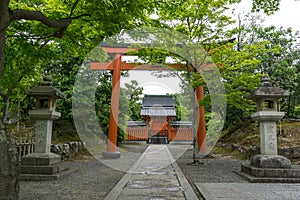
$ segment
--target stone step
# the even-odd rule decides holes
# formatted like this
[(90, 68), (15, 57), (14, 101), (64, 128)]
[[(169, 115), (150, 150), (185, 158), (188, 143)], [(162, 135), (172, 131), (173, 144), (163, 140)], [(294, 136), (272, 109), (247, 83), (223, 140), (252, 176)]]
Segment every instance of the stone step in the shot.
[(238, 172), (239, 175), (243, 177), (248, 181), (252, 183), (300, 183), (300, 178), (288, 178), (272, 177), (256, 177), (242, 172)]
[(243, 164), (242, 166), (241, 164), (241, 171), (244, 173), (251, 175), (255, 177), (278, 178), (293, 178), (297, 177), (300, 178), (300, 167), (296, 166), (292, 166), (291, 168), (259, 168), (251, 166), (247, 164)]
[(23, 181), (50, 181), (60, 179), (65, 177), (74, 172), (78, 171), (78, 168), (74, 168), (74, 169), (65, 170), (55, 174), (21, 174), (19, 177), (20, 180)]

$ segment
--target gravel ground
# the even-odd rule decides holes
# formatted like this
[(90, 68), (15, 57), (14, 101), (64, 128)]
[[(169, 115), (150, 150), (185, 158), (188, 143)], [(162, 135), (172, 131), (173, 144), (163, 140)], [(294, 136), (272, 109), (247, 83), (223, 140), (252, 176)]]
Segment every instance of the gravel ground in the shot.
[[(237, 183), (248, 182), (245, 180), (235, 172), (240, 171), (240, 165), (246, 161), (233, 159), (229, 157), (207, 158), (200, 160), (200, 164), (197, 165), (193, 165), (193, 152), (190, 147), (184, 154), (177, 158), (177, 163), (186, 177), (199, 199), (202, 199), (201, 195), (194, 184), (195, 183), (201, 183), (199, 182), (208, 183), (225, 183), (232, 182)], [(169, 149), (175, 158), (181, 151), (179, 147), (173, 146), (169, 146)]]
[(38, 200), (69, 199), (75, 200), (88, 199), (103, 199), (115, 185), (122, 177), (124, 173), (110, 168), (96, 160), (83, 160), (79, 161), (74, 161), (70, 162), (71, 166), (71, 169), (79, 169), (72, 173), (67, 176), (57, 180), (51, 181), (21, 181), (20, 188), (20, 199), (25, 200), (31, 200), (35, 199)]
[[(107, 166), (92, 157), (82, 156), (83, 159), (66, 162), (71, 165), (71, 169), (77, 169), (77, 171), (72, 173), (67, 176), (57, 180), (51, 181), (20, 181), (20, 199), (29, 200), (35, 200), (70, 199), (74, 200), (89, 199), (103, 199), (121, 179), (125, 173)], [(202, 164), (196, 165), (191, 165), (192, 159), (192, 149), (186, 145), (176, 146), (178, 145), (169, 145), (170, 150), (182, 171), (199, 197), (201, 196), (193, 184), (197, 182), (216, 182), (220, 183), (225, 182), (247, 182), (233, 171), (239, 171), (241, 163), (245, 161), (231, 159), (229, 158), (217, 158), (201, 159)], [(147, 147), (146, 145), (126, 145), (126, 149), (129, 153), (122, 154), (123, 160), (119, 160), (120, 164), (116, 163), (118, 165), (125, 163), (125, 168), (131, 165)], [(134, 151), (135, 157), (130, 157)]]
[(221, 158), (206, 158), (200, 160), (200, 164), (196, 165), (191, 164), (193, 160), (192, 157), (192, 150), (188, 150), (185, 154), (178, 159), (177, 162), (183, 172), (188, 178), (192, 183), (197, 182), (208, 182), (212, 183), (215, 182), (219, 183), (223, 183), (236, 182), (234, 183), (247, 182), (243, 178), (236, 173), (234, 173), (240, 171), (241, 164), (245, 162), (245, 161), (228, 158), (225, 157)]
[[(70, 164), (70, 170), (76, 170), (76, 171), (60, 179), (52, 181), (20, 181), (20, 199), (23, 200), (68, 200), (70, 199), (75, 200), (92, 199), (100, 200), (105, 198), (105, 197), (119, 181), (124, 176), (125, 172), (117, 170), (107, 166), (101, 162), (90, 156), (82, 156), (77, 160), (65, 162), (63, 164)], [(123, 153), (121, 157), (127, 161), (134, 162), (139, 157), (138, 154), (140, 154), (148, 147), (144, 145), (127, 145), (126, 150), (137, 153), (133, 158), (131, 153)], [(127, 167), (130, 163), (125, 163), (124, 166)]]

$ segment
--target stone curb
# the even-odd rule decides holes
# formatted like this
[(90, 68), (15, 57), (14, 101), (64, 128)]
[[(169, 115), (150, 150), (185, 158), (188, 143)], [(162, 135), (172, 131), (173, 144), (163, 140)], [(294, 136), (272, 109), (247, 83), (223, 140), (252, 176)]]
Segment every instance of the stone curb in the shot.
[(167, 147), (167, 152), (169, 156), (170, 160), (171, 158), (172, 166), (174, 167), (177, 177), (177, 178), (184, 189), (184, 194), (187, 200), (198, 200), (198, 198), (194, 192), (191, 186), (184, 175), (180, 168), (176, 162), (176, 161), (168, 148)]
[(132, 176), (133, 172), (135, 172), (138, 167), (141, 163), (146, 155), (149, 148), (148, 147), (145, 151), (134, 164), (129, 170), (116, 185), (105, 198), (104, 200), (116, 200), (119, 196), (121, 193), (123, 189), (129, 181)]

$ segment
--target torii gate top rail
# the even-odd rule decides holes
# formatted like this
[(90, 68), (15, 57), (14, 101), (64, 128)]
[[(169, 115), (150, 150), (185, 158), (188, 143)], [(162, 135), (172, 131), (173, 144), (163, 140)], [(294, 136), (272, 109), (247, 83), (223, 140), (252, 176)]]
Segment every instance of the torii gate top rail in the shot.
[[(124, 62), (121, 62), (121, 70), (156, 70), (158, 71), (163, 70), (167, 70), (166, 66), (176, 70), (186, 70), (186, 65), (180, 64), (174, 64), (154, 65), (150, 64), (132, 63), (127, 63), (126, 61), (122, 61)], [(105, 52), (112, 55), (129, 56), (136, 56), (136, 55), (132, 53), (128, 55), (128, 51), (129, 52), (137, 51), (139, 49), (131, 49), (127, 47), (110, 47), (104, 46), (106, 47), (102, 47)], [(106, 63), (102, 62), (91, 62), (90, 65), (90, 69), (93, 70), (113, 70), (113, 61), (111, 61)]]

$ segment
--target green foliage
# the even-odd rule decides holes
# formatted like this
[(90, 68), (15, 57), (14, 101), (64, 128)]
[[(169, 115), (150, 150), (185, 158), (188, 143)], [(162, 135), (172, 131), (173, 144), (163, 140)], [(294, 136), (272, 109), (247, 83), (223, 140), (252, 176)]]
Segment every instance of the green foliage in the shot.
[(298, 44), (297, 40), (299, 37), (299, 32), (294, 32), (291, 28), (285, 29), (281, 27), (277, 29), (275, 26), (263, 27), (260, 24), (264, 19), (256, 15), (245, 15), (243, 21), (239, 15), (239, 27), (233, 30), (233, 33), (237, 35), (237, 50), (242, 51), (249, 46), (255, 47), (261, 44), (258, 50), (260, 56), (255, 56), (259, 62), (255, 72), (268, 75), (273, 83), (275, 85), (283, 88), (289, 90), (290, 96), (285, 103), (282, 104), (282, 109), (287, 112), (287, 116), (294, 116), (293, 112), (295, 104), (297, 104), (295, 100), (299, 97), (298, 89), (299, 81), (299, 70), (298, 66), (299, 54), (297, 46)]
[[(112, 90), (112, 74), (109, 72), (103, 72), (99, 77), (99, 85), (96, 90), (95, 97), (95, 108), (99, 123), (102, 129), (103, 133), (107, 135), (108, 134), (110, 115), (111, 94)], [(122, 141), (126, 140), (126, 134), (127, 122), (130, 117), (130, 104), (128, 98), (127, 100), (126, 90), (121, 88), (120, 93), (119, 105), (118, 126), (118, 134), (117, 139), (118, 143), (122, 142)]]
[(256, 12), (263, 11), (265, 14), (270, 15), (279, 10), (280, 0), (271, 0), (267, 1), (263, 0), (253, 0), (252, 3), (252, 12)]
[[(5, 37), (0, 40), (5, 40), (6, 46), (4, 67), (1, 62), (0, 69), (4, 68), (3, 75), (0, 77), (1, 95), (6, 97), (0, 102), (1, 110), (6, 105), (3, 101), (9, 101), (14, 103), (18, 99), (22, 101), (26, 96), (28, 89), (40, 81), (42, 70), (50, 71), (49, 67), (54, 66), (58, 63), (72, 63), (74, 58), (82, 60), (91, 49), (102, 41), (104, 37), (110, 36), (118, 33), (123, 29), (130, 29), (148, 23), (147, 13), (151, 13), (154, 7), (152, 0), (132, 1), (107, 1), (97, 0), (89, 2), (83, 1), (61, 1), (55, 0), (19, 1), (11, 0), (8, 5), (10, 10), (17, 10), (26, 11), (23, 17), (29, 20), (12, 20), (8, 26)], [(61, 28), (57, 28), (60, 19), (71, 19), (70, 23)], [(44, 21), (41, 17), (35, 18), (36, 14), (44, 15)], [(51, 24), (46, 23), (52, 19), (56, 21)], [(65, 82), (66, 88), (72, 85)], [(67, 94), (69, 100), (72, 93)], [(66, 110), (70, 115), (69, 106)], [(1, 49), (1, 54), (5, 50)], [(68, 80), (58, 80), (63, 82)], [(70, 106), (70, 101), (66, 103)]]
[(125, 92), (122, 88), (120, 91), (119, 107), (118, 126), (118, 130), (117, 141), (118, 143), (122, 142), (126, 140), (126, 136), (127, 122), (130, 116), (129, 99), (128, 101), (126, 94), (125, 96)]
[[(21, 9), (33, 11), (40, 11), (48, 17), (53, 19), (72, 18), (72, 23), (68, 26), (66, 30), (62, 30), (54, 28), (50, 28), (45, 25), (33, 20), (21, 21), (14, 21), (9, 28), (9, 35), (16, 35), (18, 32), (18, 38), (22, 37), (23, 39), (35, 41), (40, 45), (47, 45), (55, 44), (56, 48), (64, 50), (62, 58), (68, 59), (70, 55), (75, 57), (82, 56), (90, 50), (101, 41), (104, 37), (116, 34), (124, 28), (129, 29), (142, 25), (147, 19), (145, 13), (153, 11), (154, 4), (151, 0), (133, 1), (113, 1), (109, 0), (105, 1), (101, 0), (87, 1), (79, 1), (75, 5), (75, 1), (43, 0), (39, 0), (37, 1), (11, 1), (9, 5), (11, 9)], [(64, 36), (62, 37), (54, 37), (56, 36)]]
[[(259, 44), (250, 46), (246, 46), (243, 50), (237, 52), (234, 48), (234, 44), (223, 46), (218, 48), (212, 55), (216, 63), (219, 67), (223, 80), (226, 90), (226, 96), (228, 105), (227, 114), (227, 124), (235, 123), (239, 121), (245, 117), (249, 117), (252, 112), (255, 111), (254, 103), (247, 99), (247, 96), (259, 86), (261, 74), (257, 73), (258, 65), (260, 62), (259, 58), (261, 54), (260, 52), (265, 52), (264, 43)], [(240, 112), (240, 116), (235, 114)], [(236, 113), (232, 114), (230, 112)]]
[(72, 123), (73, 122), (72, 109), (72, 104), (73, 88), (77, 74), (81, 64), (82, 64), (82, 59), (73, 57), (68, 61), (59, 61), (61, 60), (54, 61), (43, 69), (52, 77), (53, 81), (53, 86), (57, 88), (66, 95), (64, 100), (59, 100), (57, 103), (57, 110), (62, 113), (61, 114), (63, 119), (67, 119), (68, 121)]
[(112, 84), (112, 74), (108, 72), (103, 72), (101, 75), (100, 79), (101, 83), (97, 88), (95, 95), (96, 103), (95, 108), (97, 115), (99, 123), (104, 133), (107, 134), (108, 132), (109, 125), (110, 109), (111, 98)]
[(133, 121), (137, 121), (142, 120), (140, 114), (141, 110), (142, 96), (141, 96), (143, 93), (143, 88), (138, 86), (138, 82), (134, 80), (133, 79), (129, 85), (129, 83), (125, 83), (125, 88), (123, 89), (124, 93), (124, 94), (128, 100), (129, 108), (129, 119)]
[(193, 104), (190, 97), (192, 91), (191, 88), (189, 88), (183, 87), (183, 92), (178, 94), (175, 94), (176, 107), (176, 111), (177, 115), (176, 120), (181, 121), (192, 121), (193, 119), (193, 109), (194, 109), (196, 105)]
[(238, 0), (165, 0), (165, 4), (161, 4), (158, 14), (162, 23), (164, 27), (169, 27), (184, 34), (188, 36), (191, 40), (199, 42), (203, 44), (218, 40), (223, 37), (224, 31), (224, 27), (233, 22), (230, 18), (224, 14), (224, 11), (229, 8), (225, 7), (231, 3), (241, 2)]

